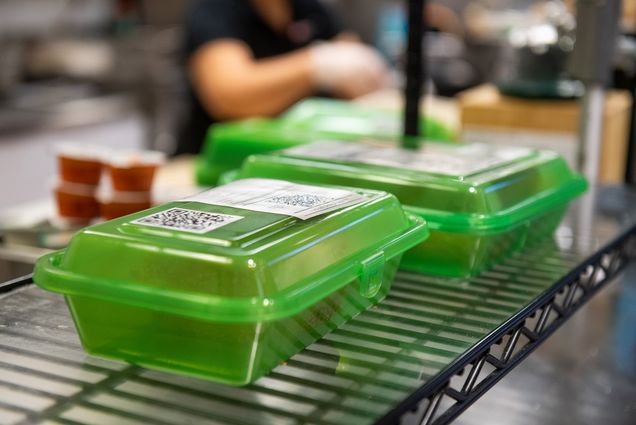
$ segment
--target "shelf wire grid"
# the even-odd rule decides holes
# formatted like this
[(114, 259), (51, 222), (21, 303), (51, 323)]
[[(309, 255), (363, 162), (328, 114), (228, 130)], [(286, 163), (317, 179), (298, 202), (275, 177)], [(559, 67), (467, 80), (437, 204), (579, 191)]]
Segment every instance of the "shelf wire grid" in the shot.
[[(396, 417), (404, 418), (405, 406), (410, 406), (412, 410), (408, 422), (424, 425), (449, 423), (494, 385), (535, 349), (605, 285), (611, 281), (628, 264), (636, 259), (636, 232), (632, 229), (616, 241), (606, 246), (574, 269), (533, 302), (513, 316), (510, 321), (495, 331), (487, 338), (474, 346), (466, 356), (447, 368), (443, 373), (437, 376), (436, 382), (429, 382), (419, 389), (418, 394), (425, 396), (416, 408), (413, 403), (404, 402), (401, 409), (397, 408), (378, 423), (394, 423)], [(418, 395), (413, 393), (410, 399), (415, 399)]]
[(581, 254), (575, 247), (561, 248), (553, 240), (518, 254), (479, 276), (471, 279), (448, 279), (400, 272), (387, 299), (348, 321), (250, 386), (238, 388), (92, 357), (83, 353), (63, 298), (29, 285), (0, 296), (0, 424), (21, 425), (38, 423), (50, 425), (153, 424), (297, 424), (320, 425), (351, 424), (440, 424), (450, 422), (537, 346), (590, 297), (636, 256), (636, 239), (633, 227), (592, 255)]

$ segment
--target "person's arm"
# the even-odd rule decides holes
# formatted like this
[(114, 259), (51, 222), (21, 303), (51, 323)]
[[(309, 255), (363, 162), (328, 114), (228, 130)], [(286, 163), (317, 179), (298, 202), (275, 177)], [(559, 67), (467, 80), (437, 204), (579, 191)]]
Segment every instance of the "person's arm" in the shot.
[(272, 116), (278, 114), (302, 98), (311, 95), (315, 88), (311, 55), (309, 49), (303, 49), (273, 58), (256, 61), (247, 46), (239, 40), (223, 39), (201, 46), (192, 56), (189, 63), (190, 77), (196, 91), (208, 113), (220, 120), (237, 119), (255, 116)]
[(338, 33), (333, 39), (334, 41), (355, 42), (362, 42), (360, 38), (356, 33), (347, 31), (345, 31)]

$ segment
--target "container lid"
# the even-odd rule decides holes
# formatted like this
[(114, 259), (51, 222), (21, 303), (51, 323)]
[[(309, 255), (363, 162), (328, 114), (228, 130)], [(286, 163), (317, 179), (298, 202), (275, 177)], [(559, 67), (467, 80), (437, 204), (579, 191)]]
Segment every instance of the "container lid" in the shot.
[(256, 118), (242, 121), (213, 124), (207, 134), (202, 153), (196, 164), (196, 176), (198, 184), (207, 185), (216, 185), (221, 174), (227, 171), (240, 167), (244, 159), (253, 154), (284, 149), (301, 144), (321, 140), (305, 129), (284, 129), (282, 123), (276, 120), (261, 118)]
[[(299, 102), (287, 111), (280, 119), (287, 128), (301, 128), (318, 132), (324, 136), (330, 136), (342, 138), (357, 137), (395, 138), (401, 134), (403, 123), (401, 111), (364, 105), (351, 102), (331, 99), (309, 98)], [(453, 132), (440, 122), (428, 116), (422, 116), (420, 122), (421, 130), (430, 140), (449, 141), (455, 138)]]
[[(401, 132), (402, 120), (399, 112), (358, 105), (350, 102), (322, 99), (307, 99), (298, 103), (279, 118), (275, 119), (257, 118), (234, 122), (213, 124), (207, 134), (201, 157), (197, 162), (196, 171), (197, 180), (200, 184), (215, 185), (222, 173), (240, 167), (244, 159), (249, 155), (278, 150), (331, 138), (342, 140), (356, 140), (367, 137), (381, 138), (391, 141)], [(427, 117), (421, 120), (422, 131), (430, 139), (449, 141), (455, 139), (453, 132), (433, 118)]]
[(300, 185), (275, 180), (248, 179), (131, 215), (89, 227), (76, 234), (68, 248), (40, 259), (36, 268), (35, 280), (41, 287), (69, 295), (87, 296), (205, 320), (228, 322), (250, 322), (275, 319), (294, 315), (358, 278), (361, 293), (371, 299), (380, 288), (384, 263), (424, 240), (428, 234), (424, 220), (404, 211), (394, 195), (376, 191)]
[(204, 149), (204, 156), (213, 161), (222, 164), (226, 161), (232, 161), (239, 157), (243, 159), (251, 154), (283, 149), (301, 144), (321, 140), (318, 136), (304, 129), (286, 128), (283, 123), (277, 120), (262, 118), (256, 118), (235, 122), (214, 124), (210, 129)]
[(408, 209), (426, 218), (430, 227), (452, 231), (489, 230), (505, 228), (567, 202), (585, 191), (587, 185), (584, 179), (571, 171), (563, 159), (553, 152), (517, 147), (505, 147), (478, 143), (459, 145), (426, 142), (417, 150), (407, 150), (369, 141), (356, 143), (337, 141), (322, 141), (267, 155), (254, 155), (246, 161), (239, 176), (243, 178), (256, 177), (283, 178), (301, 182), (345, 185), (386, 191), (395, 194)]

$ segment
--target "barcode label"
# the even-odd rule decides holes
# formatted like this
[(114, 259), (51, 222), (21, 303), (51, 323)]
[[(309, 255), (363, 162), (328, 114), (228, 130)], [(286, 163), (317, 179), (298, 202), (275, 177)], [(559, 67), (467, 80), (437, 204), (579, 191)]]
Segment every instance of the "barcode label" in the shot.
[(225, 206), (255, 211), (272, 213), (292, 216), (305, 220), (329, 212), (366, 201), (368, 197), (346, 190), (296, 184), (280, 180), (264, 179), (246, 179), (204, 192), (189, 198), (181, 200), (187, 202), (199, 202), (212, 205)]
[(296, 194), (294, 195), (276, 196), (267, 201), (268, 203), (281, 205), (285, 205), (293, 207), (297, 207), (312, 208), (316, 206), (329, 201), (329, 198), (308, 194), (304, 194), (302, 195)]
[(459, 145), (432, 143), (423, 144), (420, 149), (414, 151), (395, 147), (384, 146), (371, 142), (362, 142), (322, 141), (289, 149), (283, 152), (292, 156), (376, 165), (458, 177), (470, 175), (503, 165), (528, 156), (532, 154), (533, 150), (521, 147), (505, 147), (479, 143)]
[(174, 208), (163, 211), (132, 221), (131, 223), (141, 225), (160, 228), (199, 234), (203, 234), (244, 218), (239, 216), (205, 212), (180, 208)]

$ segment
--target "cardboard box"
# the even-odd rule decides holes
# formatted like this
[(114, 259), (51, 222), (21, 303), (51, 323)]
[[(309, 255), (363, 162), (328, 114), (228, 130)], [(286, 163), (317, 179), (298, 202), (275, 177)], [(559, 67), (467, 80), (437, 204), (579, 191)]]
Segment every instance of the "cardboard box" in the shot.
[[(564, 157), (573, 168), (577, 166), (579, 102), (575, 100), (533, 100), (503, 96), (493, 85), (483, 85), (459, 94), (462, 131), (462, 139), (466, 141), (478, 141), (506, 145), (528, 146), (556, 151)], [(627, 91), (607, 91), (604, 116), (603, 139), (600, 162), (599, 180), (603, 183), (620, 183), (624, 181), (627, 157), (631, 103), (631, 97)]]

